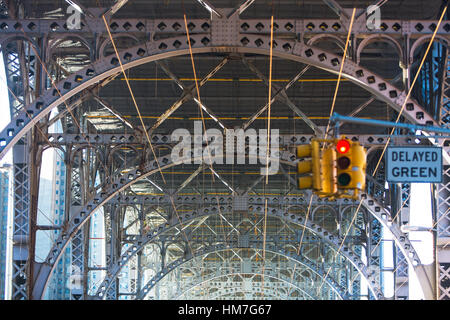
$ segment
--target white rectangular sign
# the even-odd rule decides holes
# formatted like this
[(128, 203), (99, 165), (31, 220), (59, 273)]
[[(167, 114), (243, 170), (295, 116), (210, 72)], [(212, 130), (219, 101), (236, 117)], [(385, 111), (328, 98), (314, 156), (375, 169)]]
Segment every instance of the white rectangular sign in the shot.
[(388, 182), (397, 183), (438, 183), (442, 182), (442, 173), (443, 169), (442, 164), (442, 148), (438, 147), (389, 147), (387, 150), (387, 156), (386, 177)]

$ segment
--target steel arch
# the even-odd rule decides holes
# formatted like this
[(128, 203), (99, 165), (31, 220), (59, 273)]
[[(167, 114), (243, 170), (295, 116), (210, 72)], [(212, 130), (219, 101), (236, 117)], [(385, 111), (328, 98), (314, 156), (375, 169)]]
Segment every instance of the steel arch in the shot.
[[(424, 267), (420, 262), (420, 258), (411, 243), (406, 234), (401, 231), (396, 224), (392, 222), (392, 218), (389, 212), (371, 196), (363, 193), (362, 198), (364, 206), (374, 218), (378, 220), (382, 225), (390, 231), (396, 244), (400, 249), (410, 265), (413, 266), (415, 272), (418, 274), (420, 283), (426, 298), (431, 298), (433, 291), (431, 282)], [(125, 264), (131, 256), (128, 251), (123, 254), (119, 260), (118, 264)], [(264, 211), (263, 205), (256, 205), (257, 212), (264, 215)], [(142, 243), (142, 239), (136, 239), (135, 244)], [(141, 250), (141, 247), (136, 250), (131, 250), (133, 254)], [(350, 249), (343, 247), (342, 252)], [(270, 215), (274, 212), (269, 210), (268, 213)], [(116, 274), (121, 270), (119, 269), (114, 273)], [(218, 212), (217, 208), (214, 212)], [(286, 213), (284, 213), (284, 217), (286, 217)], [(127, 258), (124, 261), (123, 258)]]
[[(142, 168), (135, 169), (122, 175), (116, 175), (107, 177), (104, 185), (104, 189), (99, 188), (97, 194), (81, 208), (78, 212), (74, 213), (72, 217), (62, 229), (62, 231), (53, 245), (46, 259), (43, 263), (36, 263), (36, 270), (34, 286), (32, 292), (32, 298), (41, 298), (48, 283), (49, 277), (60, 257), (63, 251), (68, 246), (69, 242), (88, 220), (96, 210), (105, 204), (116, 195), (138, 181), (158, 172), (161, 167), (161, 170), (170, 168), (179, 164), (171, 162), (170, 156), (163, 156), (156, 160), (150, 161)], [(193, 157), (192, 161), (202, 160), (202, 157), (197, 158)], [(269, 160), (280, 160), (269, 157)], [(250, 158), (258, 156), (249, 155)], [(212, 160), (216, 159), (213, 155)]]
[(330, 41), (338, 46), (342, 51), (343, 53), (345, 46), (345, 42), (339, 37), (335, 35), (331, 34), (323, 33), (325, 34), (318, 34), (314, 36), (307, 41), (307, 45), (311, 46), (322, 40), (327, 41), (327, 40)]
[[(204, 283), (212, 281), (215, 279), (226, 276), (243, 274), (262, 275), (261, 273), (257, 273), (253, 272), (252, 273), (244, 272), (231, 272), (226, 274), (216, 275), (216, 274), (208, 278), (201, 281), (196, 282), (181, 293), (176, 293), (172, 300), (176, 300), (182, 297), (183, 295), (192, 290), (196, 287)], [(283, 275), (279, 275), (275, 273), (272, 269), (267, 269), (264, 273), (264, 277), (268, 277), (276, 279), (285, 282), (299, 290), (309, 297), (314, 300), (319, 300), (317, 295), (314, 294), (314, 297), (310, 294), (304, 290), (305, 288), (300, 287), (288, 277), (284, 277)]]
[[(214, 300), (214, 299), (219, 300), (223, 300), (217, 298), (221, 298), (230, 294), (242, 293), (247, 294), (254, 294), (256, 290), (250, 289), (244, 290), (242, 289), (238, 290), (235, 288), (230, 288), (228, 289), (222, 288), (220, 289), (209, 296), (209, 299)], [(269, 290), (265, 290), (264, 293), (264, 298), (266, 295), (272, 300), (276, 299), (287, 300), (287, 298), (285, 295), (275, 291), (272, 289)], [(230, 290), (230, 293), (225, 291)]]
[[(0, 157), (35, 123), (64, 99), (74, 95), (93, 83), (118, 71), (119, 70), (112, 58), (109, 64), (106, 57), (94, 63), (91, 68), (86, 68), (72, 75), (57, 85), (63, 94), (63, 98), (55, 98), (58, 94), (56, 90), (48, 90), (44, 96), (49, 98), (44, 101), (53, 103), (45, 106), (40, 98), (31, 105), (33, 110), (38, 110), (38, 112), (24, 111), (10, 123), (0, 135), (0, 144), (5, 143), (1, 147)], [(295, 60), (313, 65), (331, 72), (336, 73), (340, 63), (338, 57), (328, 53), (323, 50), (287, 40), (278, 40), (283, 42), (274, 49), (275, 54), (283, 58)], [(187, 54), (186, 45), (182, 44), (179, 49), (165, 47), (161, 44), (183, 37), (179, 37), (151, 42), (147, 44), (151, 48), (150, 53), (146, 50), (148, 46), (138, 46), (125, 51), (124, 58), (128, 56), (129, 62), (123, 66), (127, 69), (144, 63), (172, 56)], [(389, 100), (389, 105), (394, 105), (398, 108), (402, 97), (398, 95), (396, 99), (392, 98), (393, 94), (386, 92), (389, 84), (383, 89), (375, 84), (385, 83), (381, 79), (353, 63), (349, 61), (344, 70), (349, 79), (369, 90), (376, 91), (377, 95)], [(194, 45), (194, 52), (199, 53), (204, 52), (233, 51), (245, 53), (249, 52), (263, 54), (267, 54), (268, 48), (267, 44), (258, 49), (251, 41), (250, 45), (239, 47), (201, 46), (201, 41), (197, 41)], [(407, 109), (407, 113), (410, 112), (410, 119), (415, 122), (426, 121), (425, 112), (417, 120), (418, 112), (415, 119), (412, 115), (415, 107), (420, 108), (413, 103)], [(261, 37), (248, 35), (246, 36), (267, 40), (267, 37)], [(19, 132), (15, 129), (22, 128)], [(395, 90), (395, 95), (399, 94)], [(61, 243), (56, 246), (61, 247)], [(95, 76), (96, 71), (99, 75)], [(30, 116), (29, 120), (26, 115)]]
[[(227, 208), (223, 206), (220, 210), (215, 206), (211, 206), (199, 210), (195, 210), (190, 214), (186, 214), (181, 217), (174, 216), (171, 220), (135, 240), (133, 244), (121, 256), (118, 260), (117, 264), (113, 266), (108, 270), (107, 275), (99, 287), (96, 295), (100, 298), (102, 292), (107, 292), (111, 284), (121, 269), (128, 261), (132, 257), (143, 249), (145, 245), (152, 241), (168, 230), (173, 228), (185, 222), (189, 222), (198, 218), (217, 214), (227, 209), (232, 210), (232, 207)], [(290, 214), (281, 209), (272, 209), (267, 211), (268, 216), (280, 218), (285, 221), (293, 223), (304, 227), (321, 238), (329, 245), (336, 250), (341, 246), (339, 237), (318, 226), (314, 223), (294, 214)], [(369, 286), (376, 297), (380, 299), (380, 290), (377, 283), (373, 279), (373, 274), (369, 274), (366, 267), (357, 255), (353, 253), (351, 249), (343, 244), (340, 254), (353, 265), (360, 274), (366, 279)], [(265, 215), (266, 211), (263, 205), (255, 207), (253, 213), (261, 215)], [(272, 239), (268, 236), (267, 241)]]
[[(0, 160), (9, 149), (34, 125), (54, 108), (66, 100), (90, 86), (114, 74), (122, 72), (116, 56), (109, 56), (96, 61), (91, 65), (71, 75), (57, 84), (55, 88), (51, 88), (29, 105), (3, 129), (0, 135)], [(184, 37), (177, 37), (152, 41), (120, 52), (120, 58), (124, 61), (123, 68), (127, 69), (157, 60), (188, 54), (189, 50)], [(335, 74), (339, 73), (342, 58), (319, 48), (308, 46), (302, 43), (284, 39), (275, 39), (279, 42), (273, 49), (273, 55), (278, 57), (311, 65)], [(343, 76), (375, 95), (379, 99), (385, 102), (399, 112), (407, 94), (392, 86), (389, 82), (364, 68), (351, 61), (347, 60), (343, 68)], [(230, 46), (211, 44), (211, 39), (206, 35), (192, 35), (192, 50), (194, 54), (201, 53), (223, 53), (230, 52), (269, 55), (270, 51), (269, 44), (270, 40), (267, 36), (253, 35), (240, 35), (240, 43)], [(407, 106), (403, 113), (406, 118), (413, 123), (438, 125), (434, 119), (416, 102), (410, 98), (407, 102)]]
[(375, 34), (366, 38), (360, 42), (356, 51), (356, 61), (359, 65), (361, 58), (361, 54), (364, 49), (369, 45), (376, 42), (382, 42), (390, 44), (396, 51), (398, 55), (399, 61), (400, 62), (402, 61), (404, 57), (404, 53), (402, 48), (398, 41), (392, 37), (388, 35), (384, 34)]
[[(135, 240), (130, 249), (124, 253), (118, 261), (118, 265), (114, 266), (113, 265), (113, 269), (109, 269), (108, 272), (109, 278), (105, 278), (102, 284), (106, 283), (111, 283), (117, 276), (122, 267), (127, 263), (129, 259), (144, 248), (144, 246), (151, 242), (155, 238), (166, 231), (175, 227), (180, 224), (176, 224), (172, 226), (167, 226), (160, 231), (158, 230), (156, 235), (149, 240), (146, 240), (144, 236)], [(214, 207), (210, 207), (212, 208), (209, 214), (216, 214), (223, 212)], [(200, 217), (208, 216), (208, 214), (204, 215), (198, 216), (191, 214), (191, 220), (187, 220), (184, 222), (189, 222)], [(276, 236), (272, 237), (268, 237), (268, 241), (276, 241)], [(343, 252), (352, 252), (345, 246)], [(261, 216), (265, 213), (261, 210), (258, 212)], [(271, 217), (273, 214), (270, 209), (269, 214)], [(274, 215), (274, 217), (280, 218), (280, 215)], [(209, 210), (209, 208), (205, 208), (205, 210)], [(314, 226), (313, 222), (310, 224)], [(319, 229), (317, 226), (314, 228)], [(169, 241), (169, 238), (165, 239)], [(358, 266), (359, 264), (362, 262), (358, 262)], [(282, 215), (285, 217), (285, 214)], [(352, 255), (353, 253), (349, 254)], [(216, 240), (219, 241), (219, 239)]]
[[(107, 39), (103, 41), (99, 47), (97, 54), (100, 57), (106, 57), (105, 54), (105, 50), (108, 45), (112, 44), (111, 40), (108, 37)], [(115, 34), (114, 33), (113, 38), (115, 42), (118, 38), (127, 38), (133, 40), (137, 43), (139, 43), (139, 39), (135, 36), (131, 34)]]
[[(148, 293), (159, 281), (176, 268), (196, 257), (210, 253), (232, 249), (243, 248), (262, 249), (261, 242), (255, 242), (249, 247), (241, 247), (238, 242), (227, 242), (229, 243), (216, 244), (199, 250), (194, 253), (189, 252), (186, 256), (177, 260), (166, 266), (151, 279), (147, 283), (141, 290), (136, 297), (136, 299), (142, 300)], [(269, 244), (266, 244), (265, 250), (276, 254), (280, 254), (301, 264), (306, 267), (324, 280), (333, 291), (342, 299), (346, 296), (341, 292), (345, 292), (345, 288), (341, 288), (338, 282), (328, 276), (325, 280), (324, 274), (325, 272), (320, 267), (316, 266), (311, 262), (301, 256), (284, 251), (283, 248)], [(261, 248), (258, 247), (258, 243), (261, 247)]]
[[(97, 195), (92, 199), (77, 213), (73, 217), (65, 227), (50, 251), (49, 255), (44, 263), (40, 264), (35, 283), (33, 294), (34, 298), (42, 295), (48, 282), (49, 276), (64, 249), (68, 244), (70, 240), (93, 213), (96, 209), (105, 204), (116, 195), (134, 183), (146, 177), (159, 171), (157, 162), (153, 160), (146, 165), (143, 169), (135, 169), (121, 176), (116, 176), (116, 179), (108, 178), (105, 184), (106, 188), (103, 192), (99, 191)], [(403, 234), (395, 224), (387, 225), (386, 225), (396, 237), (397, 243), (401, 246), (408, 242), (406, 235)], [(381, 213), (382, 208), (374, 200), (373, 202), (367, 201), (366, 206), (372, 207), (371, 214), (377, 213), (375, 217), (385, 223), (387, 222), (381, 217)], [(170, 161), (169, 157), (162, 157), (157, 161), (166, 165), (161, 168), (166, 169), (176, 165)], [(402, 248), (409, 253), (408, 257), (412, 256), (416, 258), (419, 263), (418, 267), (421, 268), (417, 254), (412, 246), (408, 248)]]
[[(432, 37), (432, 35), (424, 35), (417, 39), (411, 47), (410, 50), (409, 55), (410, 59), (409, 63), (412, 64), (413, 62), (414, 54), (418, 47), (428, 42)], [(443, 42), (443, 45), (447, 46), (447, 48), (450, 41), (448, 38), (440, 35), (436, 35), (434, 39), (439, 40)]]
[(28, 43), (32, 45), (36, 51), (37, 53), (41, 55), (41, 50), (39, 46), (33, 40), (29, 38), (24, 35), (13, 35), (11, 36), (10, 36), (1, 40), (0, 43), (0, 47), (2, 51), (12, 42), (17, 41), (23, 41)]

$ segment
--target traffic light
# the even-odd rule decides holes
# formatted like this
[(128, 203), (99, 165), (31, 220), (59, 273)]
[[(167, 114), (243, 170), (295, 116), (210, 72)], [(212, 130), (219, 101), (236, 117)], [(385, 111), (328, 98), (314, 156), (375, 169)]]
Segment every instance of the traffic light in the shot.
[[(297, 172), (300, 176), (298, 179), (298, 189), (311, 189), (320, 197), (343, 198), (356, 198), (365, 187), (366, 155), (365, 149), (359, 143), (350, 141), (344, 137), (338, 140), (334, 139), (312, 139), (310, 145), (302, 145), (297, 147), (297, 157), (301, 160), (297, 164)], [(323, 147), (319, 144), (322, 143)]]
[(338, 154), (336, 162), (337, 172), (337, 183), (339, 188), (346, 188), (349, 186), (351, 179), (351, 158), (350, 152), (351, 142), (345, 139), (337, 140), (336, 146), (336, 150)]
[(344, 193), (349, 190), (354, 190), (353, 196), (357, 196), (358, 192), (365, 189), (366, 154), (364, 147), (357, 143), (344, 138), (336, 141), (337, 160), (336, 158), (337, 176), (337, 187), (339, 191), (344, 191)]
[[(301, 159), (297, 164), (297, 173), (301, 175), (298, 179), (298, 189), (310, 189), (319, 190), (321, 189), (320, 166), (320, 149), (319, 142), (313, 139), (310, 145), (302, 145), (297, 147), (297, 157)], [(305, 158), (310, 158), (309, 160), (305, 160)]]

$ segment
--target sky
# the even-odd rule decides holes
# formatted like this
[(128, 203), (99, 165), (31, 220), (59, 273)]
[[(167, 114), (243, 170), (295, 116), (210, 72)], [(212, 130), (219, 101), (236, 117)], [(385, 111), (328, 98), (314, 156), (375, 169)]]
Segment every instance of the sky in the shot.
[[(433, 227), (432, 218), (431, 195), (431, 185), (426, 183), (411, 183), (410, 214), (410, 221), (409, 225), (412, 227), (420, 227), (431, 228)], [(421, 263), (427, 265), (433, 263), (433, 236), (431, 232), (425, 231), (414, 231), (409, 234), (410, 240), (418, 255), (421, 261)], [(409, 298), (412, 300), (424, 299), (423, 294), (417, 278), (410, 265), (409, 272), (411, 275), (409, 281)]]
[[(6, 125), (10, 122), (10, 115), (9, 98), (7, 84), (6, 79), (5, 68), (3, 59), (3, 55), (1, 53), (0, 58), (0, 114), (2, 114), (2, 117), (0, 117), (0, 129), (3, 130)], [(6, 163), (12, 163), (12, 154), (10, 151), (0, 162), (0, 166)]]
[[(6, 126), (11, 120), (10, 115), (10, 109), (8, 89), (6, 79), (5, 68), (3, 59), (3, 55), (0, 55), (0, 114), (2, 115), (0, 118), (0, 130), (3, 130)], [(43, 167), (41, 171), (41, 177), (51, 180), (53, 172), (53, 165), (44, 165), (47, 164), (53, 164), (53, 150), (43, 153)], [(12, 152), (10, 151), (4, 158), (0, 160), (0, 167), (4, 164), (12, 164)]]

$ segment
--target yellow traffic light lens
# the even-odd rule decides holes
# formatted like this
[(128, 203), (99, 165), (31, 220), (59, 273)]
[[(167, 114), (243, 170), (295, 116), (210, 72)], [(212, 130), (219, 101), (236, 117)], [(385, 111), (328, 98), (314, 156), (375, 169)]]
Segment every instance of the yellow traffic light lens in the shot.
[(340, 157), (337, 161), (337, 165), (339, 169), (343, 170), (349, 167), (351, 162), (349, 158), (345, 156), (344, 157)]
[(351, 177), (350, 175), (346, 173), (343, 173), (339, 175), (337, 181), (338, 179), (338, 183), (340, 186), (344, 186), (344, 187), (349, 185), (351, 181)]
[(350, 149), (350, 143), (346, 140), (339, 140), (336, 145), (337, 151), (342, 154), (343, 154), (347, 153)]

